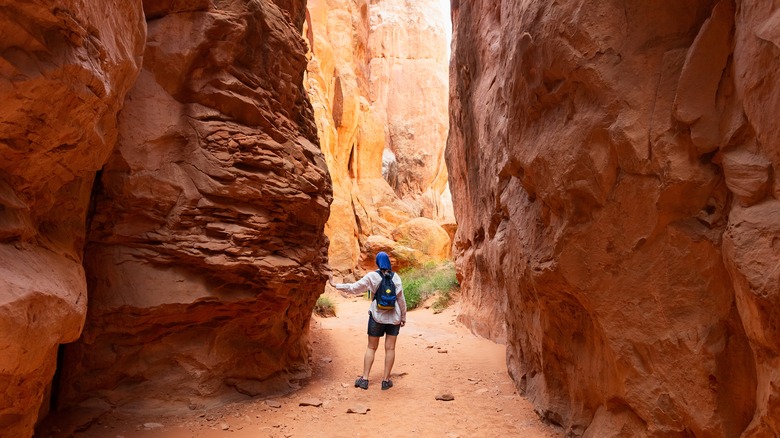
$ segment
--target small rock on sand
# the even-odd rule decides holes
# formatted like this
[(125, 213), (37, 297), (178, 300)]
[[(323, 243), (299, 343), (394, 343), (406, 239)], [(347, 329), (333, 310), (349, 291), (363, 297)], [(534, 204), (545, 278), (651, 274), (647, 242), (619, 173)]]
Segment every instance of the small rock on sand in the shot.
[(310, 399), (304, 399), (299, 402), (299, 406), (305, 406), (320, 407), (323, 403), (321, 400), (313, 398), (308, 398)]
[(356, 405), (347, 409), (347, 413), (363, 414), (364, 416), (371, 409), (367, 407), (362, 405)]
[(144, 429), (150, 430), (153, 429), (163, 428), (164, 426), (163, 424), (159, 423), (144, 423), (143, 425)]
[(274, 408), (281, 408), (282, 406), (283, 405), (279, 402), (275, 400), (266, 400), (265, 403), (268, 406)]
[(441, 393), (443, 394), (436, 395), (435, 399), (437, 400), (446, 401), (451, 401), (455, 399), (453, 395), (449, 393)]

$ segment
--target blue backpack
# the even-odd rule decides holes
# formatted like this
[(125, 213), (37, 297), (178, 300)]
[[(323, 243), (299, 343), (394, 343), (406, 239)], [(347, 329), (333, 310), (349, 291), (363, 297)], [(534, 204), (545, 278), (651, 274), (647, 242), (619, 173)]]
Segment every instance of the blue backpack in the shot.
[(394, 273), (390, 270), (386, 276), (382, 274), (381, 270), (376, 271), (382, 279), (375, 293), (374, 297), (377, 302), (377, 308), (381, 310), (392, 310), (395, 308), (396, 300), (396, 288), (393, 279)]

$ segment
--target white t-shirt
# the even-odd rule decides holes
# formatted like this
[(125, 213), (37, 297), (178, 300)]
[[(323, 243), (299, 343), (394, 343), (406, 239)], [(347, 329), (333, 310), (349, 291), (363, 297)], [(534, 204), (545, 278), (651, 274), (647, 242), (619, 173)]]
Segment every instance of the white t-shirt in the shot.
[(358, 281), (353, 283), (344, 283), (335, 285), (336, 289), (347, 292), (351, 294), (362, 294), (367, 291), (371, 291), (371, 302), (369, 311), (377, 323), (399, 325), (406, 317), (406, 302), (403, 293), (403, 286), (399, 275), (394, 272), (392, 280), (396, 288), (396, 303), (393, 310), (386, 310), (378, 309), (376, 301), (373, 299), (375, 292), (382, 280), (381, 275), (375, 271), (368, 273)]

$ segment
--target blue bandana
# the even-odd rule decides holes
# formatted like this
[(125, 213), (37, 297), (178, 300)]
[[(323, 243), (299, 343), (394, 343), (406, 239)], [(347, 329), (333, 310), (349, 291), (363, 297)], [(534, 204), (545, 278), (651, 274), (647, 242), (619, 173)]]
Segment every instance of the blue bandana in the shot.
[(389, 256), (384, 252), (379, 252), (376, 256), (376, 263), (378, 268), (380, 269), (384, 269), (391, 270), (391, 264)]

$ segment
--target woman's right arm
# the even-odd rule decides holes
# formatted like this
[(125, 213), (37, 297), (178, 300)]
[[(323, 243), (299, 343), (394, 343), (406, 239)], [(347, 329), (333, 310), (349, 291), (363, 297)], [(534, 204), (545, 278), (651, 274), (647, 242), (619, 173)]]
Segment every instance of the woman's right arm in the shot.
[(337, 290), (344, 291), (350, 294), (357, 295), (362, 294), (368, 290), (372, 290), (372, 285), (369, 273), (364, 276), (356, 282), (352, 283), (338, 283), (332, 284)]

